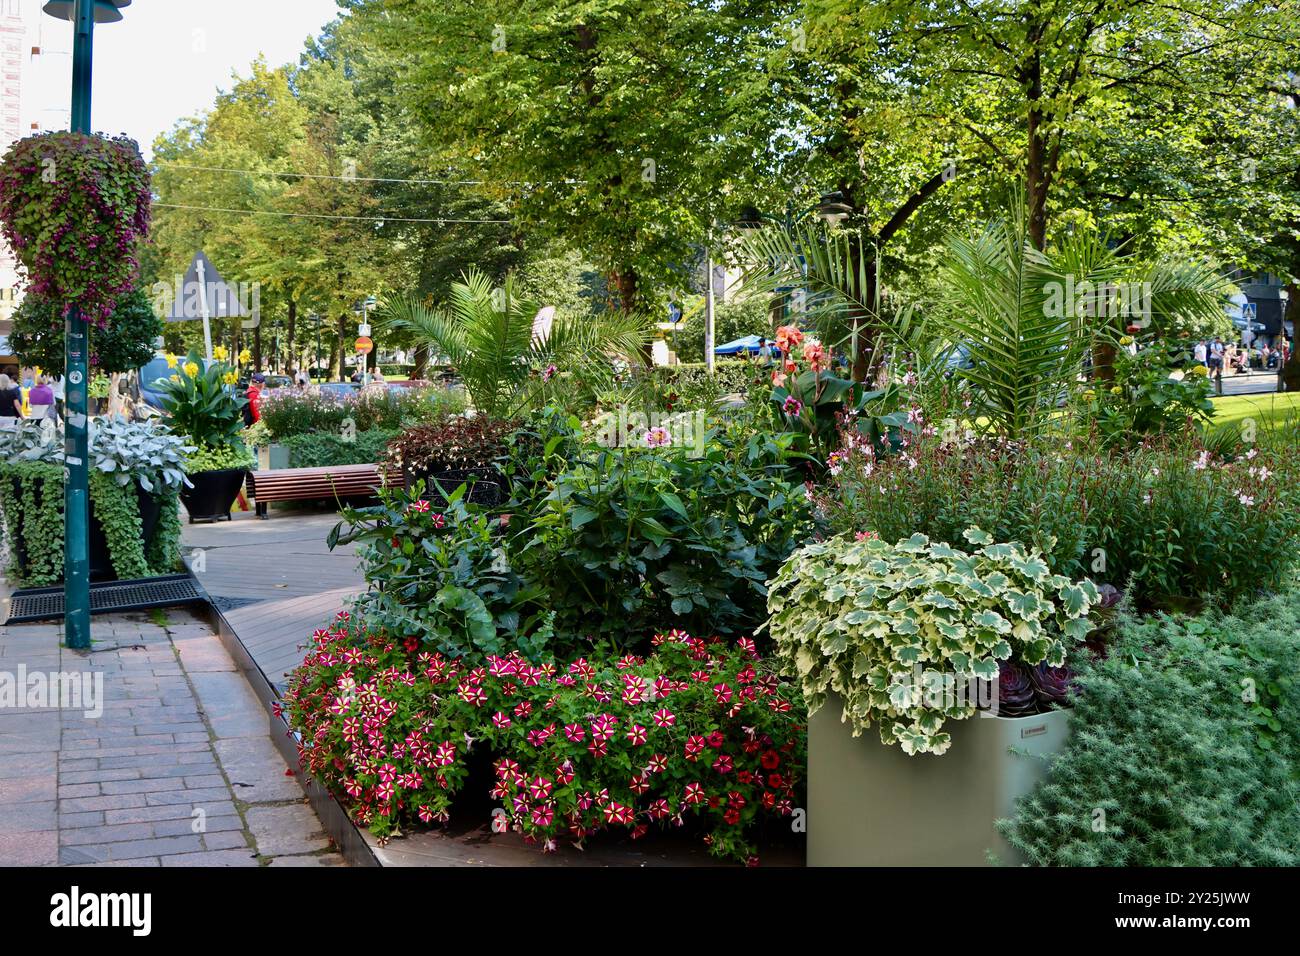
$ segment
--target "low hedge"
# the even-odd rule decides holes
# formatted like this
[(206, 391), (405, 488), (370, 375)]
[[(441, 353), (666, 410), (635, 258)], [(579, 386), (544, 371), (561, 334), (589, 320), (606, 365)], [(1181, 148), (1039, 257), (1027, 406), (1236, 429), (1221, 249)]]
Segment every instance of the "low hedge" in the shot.
[(320, 467), (378, 463), (385, 459), (387, 443), (399, 434), (396, 430), (380, 429), (357, 432), (352, 438), (342, 434), (325, 432), (294, 435), (282, 439), (280, 443), (289, 450), (289, 467)]

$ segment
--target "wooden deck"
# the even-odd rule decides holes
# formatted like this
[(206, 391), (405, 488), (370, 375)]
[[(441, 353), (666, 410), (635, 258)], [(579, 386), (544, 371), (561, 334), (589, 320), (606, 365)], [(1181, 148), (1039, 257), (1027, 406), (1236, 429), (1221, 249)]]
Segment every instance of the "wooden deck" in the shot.
[(326, 535), (339, 519), (334, 513), (287, 512), (270, 521), (258, 521), (251, 512), (237, 513), (231, 522), (183, 526), (182, 544), (187, 562), (260, 668), (280, 688), (285, 674), (300, 662), (313, 631), (331, 620), (347, 598), (364, 587), (353, 546), (342, 546), (332, 552), (325, 546)]

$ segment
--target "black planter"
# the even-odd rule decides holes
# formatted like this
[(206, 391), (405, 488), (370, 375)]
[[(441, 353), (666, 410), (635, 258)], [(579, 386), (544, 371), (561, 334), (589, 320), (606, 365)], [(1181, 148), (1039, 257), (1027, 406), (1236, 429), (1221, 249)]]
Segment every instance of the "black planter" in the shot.
[(199, 520), (231, 520), (230, 511), (243, 485), (248, 470), (240, 468), (201, 472), (187, 476), (193, 487), (182, 487), (180, 497), (188, 513), (190, 523)]
[[(89, 543), (89, 554), (90, 576), (92, 580), (114, 580), (117, 576), (113, 566), (108, 540), (102, 525), (95, 512), (93, 499), (90, 504)], [(140, 486), (136, 484), (135, 489), (138, 510), (141, 520), (141, 541), (148, 542), (154, 531), (161, 513), (161, 503), (155, 494), (144, 491)]]
[[(96, 581), (115, 580), (116, 576), (107, 537), (95, 511), (93, 499), (89, 502), (88, 553), (90, 579)], [(135, 490), (141, 521), (141, 539), (146, 542), (151, 538), (161, 514), (161, 502), (155, 494), (146, 492), (136, 484)], [(26, 567), (28, 557), (25, 538), (19, 535), (16, 545), (18, 568)], [(15, 494), (21, 497), (21, 481), (13, 478)], [(37, 490), (38, 497), (44, 495), (43, 487)]]
[(445, 497), (437, 491), (439, 484), (448, 495), (462, 484), (470, 484), (463, 501), (489, 507), (499, 505), (508, 498), (505, 477), (493, 466), (453, 469), (434, 466), (428, 468), (413, 470), (404, 466), (403, 471), (404, 488), (409, 492), (417, 480), (423, 480), (425, 484), (424, 499), (445, 504)]

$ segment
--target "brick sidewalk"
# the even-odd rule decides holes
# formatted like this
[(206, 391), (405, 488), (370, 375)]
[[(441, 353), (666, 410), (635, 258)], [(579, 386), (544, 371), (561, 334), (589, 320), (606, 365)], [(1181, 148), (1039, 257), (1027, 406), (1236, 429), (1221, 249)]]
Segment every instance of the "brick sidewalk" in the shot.
[[(342, 857), (330, 850), (320, 824), (269, 738), (270, 721), (210, 627), (185, 612), (171, 611), (153, 618), (145, 613), (94, 617), (94, 650), (87, 655), (61, 648), (61, 625), (0, 626), (0, 865), (277, 866), (341, 865)], [(87, 715), (82, 708), (32, 707), (19, 689), (20, 701), (4, 700), (5, 681), (12, 690), (23, 666), (30, 686), (33, 674), (102, 674), (102, 716)]]

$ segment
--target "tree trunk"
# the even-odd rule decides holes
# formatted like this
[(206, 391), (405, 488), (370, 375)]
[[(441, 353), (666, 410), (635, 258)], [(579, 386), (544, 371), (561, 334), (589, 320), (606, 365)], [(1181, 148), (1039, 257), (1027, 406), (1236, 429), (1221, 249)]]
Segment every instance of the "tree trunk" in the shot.
[[(639, 289), (638, 276), (634, 268), (629, 267), (625, 269), (616, 269), (612, 274), (613, 284), (617, 292), (620, 309), (627, 315), (633, 314), (638, 308)], [(651, 343), (646, 343), (641, 350), (640, 360), (647, 367), (653, 366), (653, 355)], [(713, 277), (709, 276), (706, 280), (711, 281)]]
[(301, 370), (302, 366), (297, 364), (299, 357), (296, 347), (296, 332), (297, 304), (295, 300), (290, 299), (288, 305), (287, 337), (288, 353), (295, 368)]
[(1029, 238), (1036, 250), (1045, 249), (1047, 219), (1046, 207), (1048, 188), (1048, 176), (1043, 129), (1043, 112), (1039, 105), (1042, 95), (1042, 66), (1036, 51), (1026, 67), (1026, 94), (1029, 104), (1027, 120), (1027, 148), (1025, 180)]
[(414, 348), (413, 364), (410, 376), (411, 380), (416, 380), (424, 378), (427, 372), (429, 360), (429, 349), (427, 345), (419, 345)]
[(261, 330), (260, 323), (254, 327), (253, 336), (253, 368), (258, 371), (263, 371), (263, 368)]
[(1300, 283), (1292, 281), (1285, 287), (1288, 293), (1287, 308), (1283, 317), (1283, 334), (1285, 334), (1285, 321), (1293, 322), (1293, 329), (1289, 361), (1279, 369), (1279, 389), (1286, 391), (1300, 391)]

